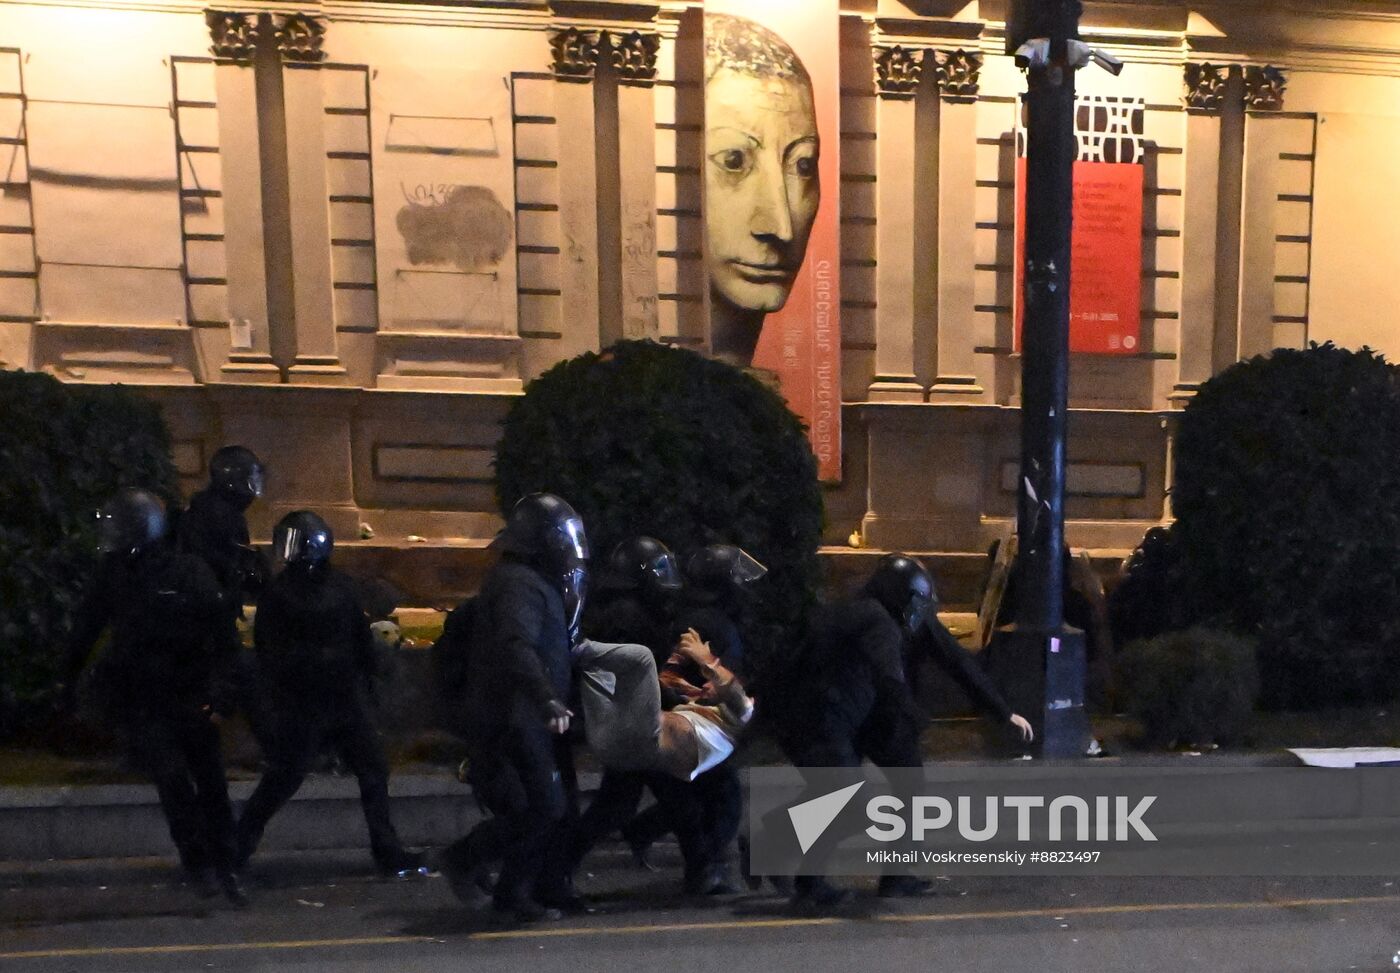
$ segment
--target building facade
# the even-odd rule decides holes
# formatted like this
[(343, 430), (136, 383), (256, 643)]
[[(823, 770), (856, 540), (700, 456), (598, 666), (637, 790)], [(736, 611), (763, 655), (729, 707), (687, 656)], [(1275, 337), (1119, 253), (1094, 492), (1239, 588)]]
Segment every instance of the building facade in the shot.
[[(261, 532), (288, 508), (315, 507), (347, 538), (369, 523), (380, 540), (477, 545), (497, 528), (489, 465), (500, 419), (526, 382), (560, 360), (629, 336), (703, 349), (707, 343), (701, 212), (703, 28), (699, 3), (591, 0), (249, 3), (212, 7), (182, 0), (0, 2), (0, 365), (48, 371), (68, 382), (128, 382), (163, 404), (188, 486), (220, 443), (247, 443), (270, 464), (273, 503), (255, 508)], [(1325, 339), (1399, 355), (1400, 223), (1400, 2), (1377, 0), (1138, 2), (1086, 3), (1084, 37), (1128, 63), (1121, 76), (1081, 71), (1083, 98), (1135, 102), (1143, 197), (1140, 316), (1131, 348), (1072, 356), (1068, 536), (1075, 546), (1126, 548), (1166, 514), (1172, 416), (1213, 373), (1246, 356)], [(1007, 528), (1015, 508), (1019, 370), (1013, 313), (1018, 97), (1025, 82), (1003, 49), (1004, 4), (987, 0), (842, 0), (840, 62), (842, 481), (828, 488), (828, 541), (924, 551), (976, 552)]]

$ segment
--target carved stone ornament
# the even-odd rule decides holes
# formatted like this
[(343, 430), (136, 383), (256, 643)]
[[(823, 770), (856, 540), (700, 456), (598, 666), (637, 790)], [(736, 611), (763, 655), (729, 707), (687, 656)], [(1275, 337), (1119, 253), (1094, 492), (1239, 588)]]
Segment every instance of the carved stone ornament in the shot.
[(874, 48), (875, 81), (878, 94), (885, 96), (910, 95), (917, 89), (924, 65), (925, 51), (919, 48), (908, 48), (898, 45), (881, 45)]
[(325, 55), (322, 49), (326, 27), (321, 19), (307, 14), (295, 13), (291, 14), (273, 14), (272, 21), (280, 54), (284, 60), (298, 62), (317, 62), (323, 60)]
[(551, 70), (557, 77), (582, 80), (590, 80), (594, 77), (599, 60), (602, 37), (600, 31), (584, 30), (574, 27), (551, 30), (549, 37), (553, 58)]
[(206, 10), (205, 17), (211, 36), (211, 51), (215, 57), (236, 60), (248, 60), (253, 57), (257, 35), (257, 18), (255, 14), (215, 10)]
[(608, 31), (611, 47), (610, 58), (621, 80), (625, 82), (650, 82), (655, 80), (657, 72), (657, 57), (661, 42), (660, 34), (654, 33), (645, 33), (635, 30), (623, 35)]
[(1226, 67), (1203, 63), (1187, 63), (1184, 69), (1185, 93), (1185, 103), (1188, 108), (1213, 111), (1221, 111), (1224, 107), (1228, 71)]
[(984, 59), (981, 53), (958, 49), (951, 51), (939, 50), (933, 51), (934, 65), (934, 78), (943, 97), (976, 97), (980, 88), (980, 74)]
[(1245, 110), (1271, 112), (1282, 111), (1284, 106), (1284, 96), (1287, 83), (1286, 75), (1282, 69), (1272, 66), (1250, 65), (1244, 69)]

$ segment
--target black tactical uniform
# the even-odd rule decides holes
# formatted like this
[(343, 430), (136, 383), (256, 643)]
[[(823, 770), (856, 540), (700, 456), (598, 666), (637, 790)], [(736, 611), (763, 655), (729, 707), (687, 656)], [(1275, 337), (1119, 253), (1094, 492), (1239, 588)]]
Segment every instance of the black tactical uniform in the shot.
[(245, 598), (258, 596), (267, 574), (265, 561), (251, 546), (245, 511), (263, 493), (264, 467), (252, 452), (241, 446), (226, 446), (217, 451), (211, 460), (209, 486), (194, 495), (178, 522), (178, 540), (182, 549), (203, 559), (213, 571), (220, 584), (230, 596), (230, 602), (240, 610)]
[(77, 616), (67, 666), (70, 688), (100, 634), (110, 627), (110, 642), (97, 664), (97, 683), (108, 715), (117, 724), (135, 763), (152, 779), (183, 866), (210, 893), (217, 882), (230, 899), (240, 905), (247, 902), (233, 874), (234, 826), (215, 719), (229, 715), (233, 706), (231, 672), (237, 649), (236, 633), (220, 588), (210, 569), (197, 558), (174, 551), (166, 542), (164, 512), (159, 500), (145, 491), (126, 491), (102, 511), (106, 557)]
[[(723, 877), (714, 871), (725, 843), (715, 837), (704, 803), (698, 800), (695, 785), (659, 772), (628, 772), (605, 769), (600, 786), (586, 812), (581, 816), (574, 836), (571, 866), (575, 868), (598, 840), (621, 827), (641, 861), (645, 862), (645, 842), (629, 833), (645, 788), (651, 790), (657, 803), (644, 814), (642, 828), (659, 830), (660, 834), (675, 830), (685, 864), (686, 890), (697, 893), (722, 891)], [(643, 645), (652, 651), (659, 669), (666, 664), (679, 637), (673, 619), (682, 576), (673, 553), (660, 541), (641, 535), (623, 542), (611, 553), (602, 592), (590, 601), (584, 630), (594, 642)], [(684, 699), (663, 686), (662, 703), (667, 709)]]
[[(780, 694), (775, 731), (788, 757), (797, 767), (857, 767), (865, 759), (895, 774), (890, 782), (896, 787), (906, 786), (922, 763), (919, 735), (923, 719), (905, 678), (905, 641), (923, 625), (935, 606), (932, 579), (920, 565), (900, 554), (884, 557), (857, 600), (820, 609), (810, 625), (793, 692)], [(795, 881), (798, 904), (825, 909), (841, 905), (849, 896), (817, 876), (802, 876)], [(880, 883), (881, 895), (917, 894), (927, 890), (930, 883), (904, 876), (884, 876)], [(822, 841), (835, 842), (840, 832), (831, 828)]]
[(369, 626), (350, 579), (331, 568), (327, 562), (332, 546), (330, 531), (317, 515), (302, 511), (287, 515), (274, 531), (274, 549), (289, 562), (286, 569), (270, 583), (259, 600), (254, 632), (260, 686), (275, 730), (267, 769), (242, 812), (237, 830), (240, 866), (254, 853), (269, 819), (294, 795), (324, 747), (332, 747), (357, 778), (373, 856), (382, 873), (402, 877), (421, 870), (421, 859), (405, 851), (391, 821), (388, 792), (388, 767), (370, 714), (375, 652)]
[(547, 906), (572, 904), (573, 894), (568, 878), (569, 820), (577, 805), (572, 753), (566, 737), (552, 732), (550, 721), (563, 719), (572, 690), (572, 646), (576, 643), (585, 594), (587, 547), (581, 521), (565, 501), (548, 493), (524, 497), (512, 511), (505, 530), (494, 544), (503, 557), (490, 571), (474, 603), (461, 726), (468, 746), (470, 782), (479, 801), (493, 815), (445, 851), (442, 864), (455, 892), (469, 887), (497, 859), (503, 863), (492, 894), (496, 908), (525, 920), (550, 916)]
[[(646, 862), (647, 848), (674, 830), (684, 852), (688, 838), (682, 832), (686, 822), (699, 822), (705, 891), (722, 892), (730, 889), (725, 862), (730, 845), (738, 835), (742, 817), (742, 785), (734, 760), (727, 760), (688, 783), (681, 782), (676, 800), (684, 801), (687, 807), (677, 812), (673, 803), (660, 802), (640, 814), (623, 829), (623, 836), (639, 860)], [(691, 554), (685, 563), (685, 580), (671, 642), (675, 642), (681, 633), (693, 628), (708, 645), (721, 664), (741, 677), (745, 674), (745, 645), (741, 627), (747, 594), (767, 570), (741, 548), (728, 544), (711, 544)], [(673, 663), (671, 668), (678, 676), (698, 685), (703, 679), (696, 667), (688, 663)]]

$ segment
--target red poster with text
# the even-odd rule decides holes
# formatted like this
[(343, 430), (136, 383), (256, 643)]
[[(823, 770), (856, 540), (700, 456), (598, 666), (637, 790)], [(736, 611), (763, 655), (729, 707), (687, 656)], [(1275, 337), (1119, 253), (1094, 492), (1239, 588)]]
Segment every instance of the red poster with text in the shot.
[(839, 213), (839, 0), (705, 0), (705, 96), (703, 208), (711, 352), (717, 358), (773, 374), (789, 406), (806, 423), (822, 480), (832, 481), (841, 476), (840, 286)]
[[(1143, 168), (1137, 164), (1075, 161), (1073, 171), (1073, 216), (1070, 303), (1070, 351), (1105, 354), (1137, 354), (1140, 350)], [(1015, 350), (1021, 350), (1024, 315), (1024, 264), (1026, 159), (1017, 159), (1015, 247)]]

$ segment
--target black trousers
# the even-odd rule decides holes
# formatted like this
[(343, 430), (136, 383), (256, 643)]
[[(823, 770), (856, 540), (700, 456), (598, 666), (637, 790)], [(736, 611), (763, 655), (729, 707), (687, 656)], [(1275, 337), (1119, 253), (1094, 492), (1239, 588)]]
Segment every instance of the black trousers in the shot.
[(362, 706), (354, 705), (323, 713), (280, 712), (274, 721), (275, 733), (267, 758), (268, 767), (240, 814), (237, 833), (239, 857), (245, 861), (255, 850), (269, 821), (295, 794), (324, 748), (331, 747), (358, 779), (362, 807), (368, 829), (373, 857), (381, 867), (393, 867), (404, 850), (391, 818), (388, 790), (388, 765), (369, 714)]
[(128, 715), (124, 734), (133, 763), (144, 771), (155, 785), (167, 825), (183, 866), (190, 871), (212, 868), (222, 872), (230, 870), (234, 860), (234, 820), (221, 753), (219, 731), (204, 712), (194, 705), (187, 708)]
[(494, 893), (496, 903), (507, 908), (537, 897), (550, 898), (563, 893), (570, 873), (570, 844), (577, 807), (575, 775), (571, 751), (566, 740), (553, 736), (543, 722), (523, 721), (521, 725), (470, 746), (470, 781), (477, 799), (491, 815), (446, 850), (445, 859), (463, 870), (473, 870), (498, 861), (502, 862)]
[[(706, 858), (710, 864), (724, 862), (730, 846), (738, 834), (742, 817), (742, 788), (738, 769), (727, 761), (695, 778), (694, 782), (680, 782), (678, 799), (691, 806), (691, 810), (682, 813), (681, 821), (699, 818)], [(674, 820), (677, 816), (671, 806), (659, 801), (635, 816), (622, 827), (623, 838), (634, 845), (652, 844), (676, 830)]]
[[(859, 767), (865, 759), (888, 772), (890, 787), (897, 793), (914, 788), (914, 776), (922, 771), (923, 761), (919, 738), (919, 724), (907, 710), (900, 706), (882, 706), (877, 703), (856, 726), (834, 720), (826, 723), (821, 732), (792, 735), (780, 740), (787, 757), (797, 768)], [(827, 830), (804, 856), (804, 862), (819, 865), (830, 855), (833, 849), (852, 834), (849, 825), (844, 827), (839, 822)], [(825, 878), (817, 875), (797, 876), (794, 883), (799, 893), (811, 890), (825, 883)], [(818, 797), (828, 789), (821, 781), (804, 793), (794, 804)]]

